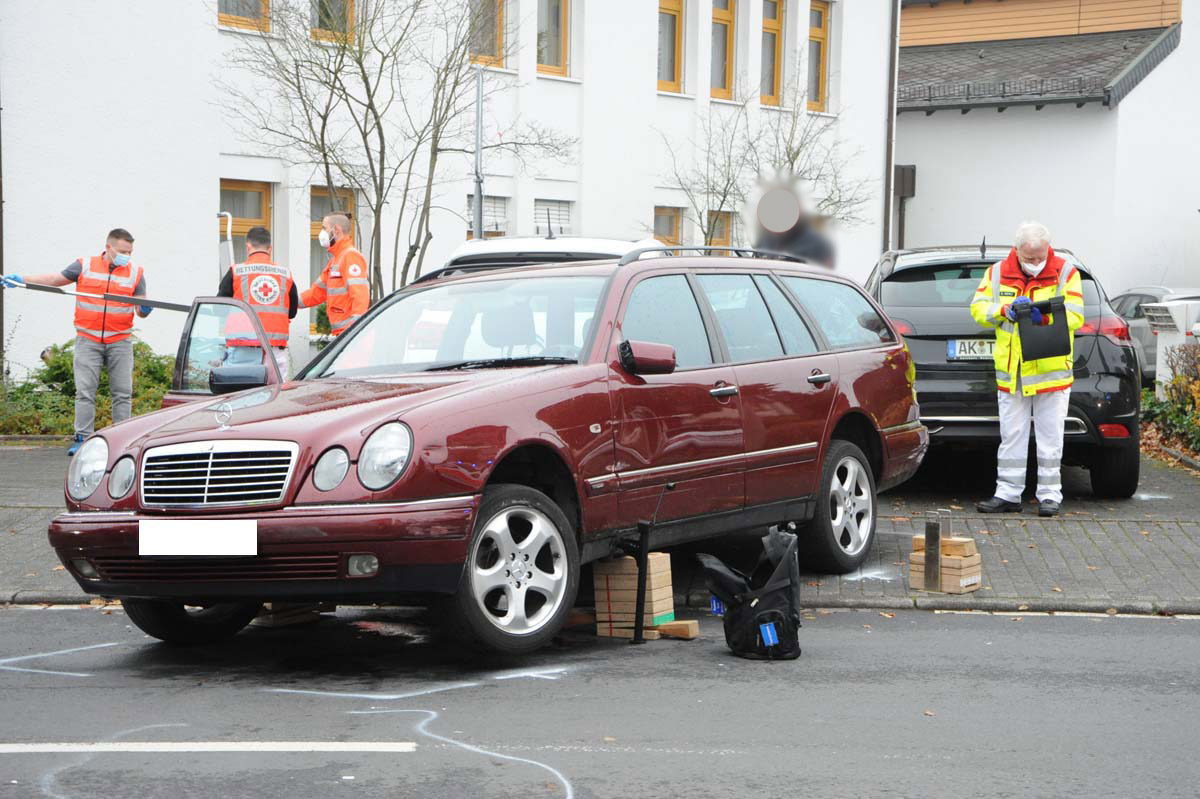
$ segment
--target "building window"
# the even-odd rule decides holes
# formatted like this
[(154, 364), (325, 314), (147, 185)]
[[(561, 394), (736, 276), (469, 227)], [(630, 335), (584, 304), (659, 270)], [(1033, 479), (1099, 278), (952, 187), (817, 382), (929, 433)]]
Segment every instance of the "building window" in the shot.
[(763, 18), (760, 96), (763, 104), (775, 106), (780, 105), (780, 94), (783, 46), (783, 22), (784, 4), (783, 0), (763, 0)]
[(355, 0), (311, 0), (310, 25), (313, 38), (326, 41), (353, 40), (355, 6)]
[(538, 18), (537, 39), (538, 71), (542, 73), (566, 76), (568, 71), (568, 47), (569, 29), (568, 24), (569, 0), (538, 0)]
[(711, 36), (711, 96), (720, 99), (732, 99), (733, 70), (734, 56), (735, 0), (713, 0)]
[[(495, 238), (507, 235), (508, 221), (508, 198), (504, 197), (484, 195), (483, 200), (483, 224), (484, 238)], [(474, 201), (473, 195), (467, 195), (467, 239), (473, 239)]]
[(535, 233), (540, 234), (568, 235), (572, 234), (571, 220), (573, 203), (569, 201), (551, 200), (535, 200), (534, 206), (535, 214)]
[(809, 110), (823, 112), (827, 109), (830, 14), (830, 3), (819, 0), (811, 0), (808, 63), (807, 105)]
[(729, 246), (731, 243), (732, 211), (709, 211), (708, 215), (709, 223), (709, 234), (707, 244), (711, 246)]
[(218, 23), (224, 26), (255, 30), (259, 30), (265, 32), (270, 30), (269, 11), (270, 0), (218, 0)]
[(654, 238), (666, 245), (681, 245), (681, 208), (656, 206), (654, 212)]
[(220, 183), (220, 211), (230, 213), (232, 217), (233, 262), (229, 258), (227, 217), (219, 217), (219, 237), (220, 263), (223, 270), (245, 258), (245, 236), (249, 229), (256, 226), (271, 227), (271, 185), (267, 183), (222, 179)]
[(658, 61), (657, 72), (658, 90), (677, 93), (681, 91), (682, 38), (683, 24), (683, 0), (660, 0), (658, 19)]
[(471, 0), (471, 39), (470, 54), (473, 62), (490, 66), (503, 67), (505, 62), (504, 51), (504, 0)]

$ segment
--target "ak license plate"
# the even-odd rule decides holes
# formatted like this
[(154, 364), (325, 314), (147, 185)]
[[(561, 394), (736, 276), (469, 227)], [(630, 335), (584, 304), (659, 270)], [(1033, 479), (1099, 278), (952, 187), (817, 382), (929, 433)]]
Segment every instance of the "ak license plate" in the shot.
[(947, 360), (991, 360), (994, 356), (995, 338), (981, 339), (950, 339), (947, 343)]

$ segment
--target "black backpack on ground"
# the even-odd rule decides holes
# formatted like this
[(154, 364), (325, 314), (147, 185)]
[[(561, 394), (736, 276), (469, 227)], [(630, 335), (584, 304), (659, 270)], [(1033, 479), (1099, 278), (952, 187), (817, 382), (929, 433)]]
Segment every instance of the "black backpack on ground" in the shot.
[(704, 571), (706, 583), (714, 599), (714, 612), (722, 612), (727, 644), (736, 656), (752, 659), (778, 660), (799, 658), (801, 651), (797, 637), (800, 625), (799, 578), (796, 535), (773, 528), (763, 539), (764, 551), (750, 578), (711, 555), (697, 554)]

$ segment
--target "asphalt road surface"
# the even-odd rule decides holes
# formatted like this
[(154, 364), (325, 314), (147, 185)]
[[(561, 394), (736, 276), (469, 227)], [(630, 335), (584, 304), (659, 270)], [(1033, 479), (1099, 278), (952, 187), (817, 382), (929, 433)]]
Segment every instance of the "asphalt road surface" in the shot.
[(640, 647), (572, 631), (551, 649), (521, 660), (491, 661), (456, 654), (405, 611), (344, 610), (306, 628), (250, 629), (219, 648), (177, 649), (149, 640), (129, 625), (120, 610), (7, 608), (0, 610), (0, 797), (289, 797), (473, 797), (864, 797), (1195, 796), (1200, 777), (1195, 738), (1200, 700), (1200, 619), (850, 611), (811, 613), (801, 633), (804, 655), (795, 662), (767, 663), (737, 660), (724, 647), (719, 620), (704, 618), (699, 641), (652, 641)]

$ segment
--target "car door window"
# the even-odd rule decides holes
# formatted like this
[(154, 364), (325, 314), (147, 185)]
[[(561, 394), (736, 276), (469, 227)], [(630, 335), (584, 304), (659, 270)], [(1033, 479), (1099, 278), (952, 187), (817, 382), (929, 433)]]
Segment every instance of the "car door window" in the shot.
[(1137, 303), (1137, 301), (1134, 295), (1124, 295), (1114, 299), (1111, 303), (1115, 312), (1119, 315), (1126, 318), (1132, 317), (1132, 313)]
[(780, 288), (768, 277), (759, 275), (754, 278), (769, 308), (777, 329), (783, 341), (785, 351), (787, 355), (805, 355), (817, 352), (818, 348), (812, 335), (804, 321)]
[(197, 304), (191, 319), (191, 323), (184, 335), (180, 349), (181, 358), (173, 382), (173, 391), (207, 394), (211, 393), (209, 381), (213, 370), (228, 367), (265, 364), (264, 353), (258, 329), (247, 312), (237, 305), (211, 302)]
[(708, 338), (696, 299), (686, 278), (682, 274), (647, 278), (636, 285), (627, 305), (622, 323), (622, 332), (625, 339), (639, 341), (667, 344), (675, 348), (677, 368), (682, 369), (713, 364), (713, 358)]
[(794, 293), (808, 313), (815, 321), (832, 347), (838, 349), (873, 346), (894, 341), (894, 337), (884, 320), (857, 288), (847, 284), (830, 280), (785, 276), (782, 281)]
[(702, 274), (697, 278), (709, 301), (728, 347), (731, 361), (735, 363), (780, 358), (785, 352), (763, 298), (750, 275)]

